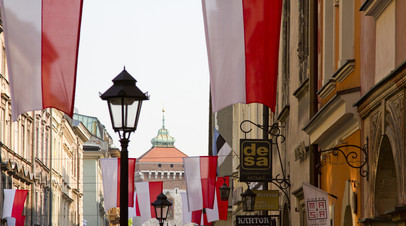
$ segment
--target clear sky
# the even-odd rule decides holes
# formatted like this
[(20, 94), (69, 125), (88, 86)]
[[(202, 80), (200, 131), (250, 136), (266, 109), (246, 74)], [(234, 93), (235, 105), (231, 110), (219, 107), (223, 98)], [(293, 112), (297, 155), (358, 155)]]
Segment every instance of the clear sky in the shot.
[(84, 0), (81, 34), (79, 51), (75, 106), (80, 114), (97, 117), (106, 128), (114, 140), (115, 146), (120, 147), (117, 134), (113, 133), (106, 102), (99, 99), (99, 92), (103, 93), (113, 84), (111, 80), (125, 68), (137, 81), (137, 86), (144, 92), (148, 92), (151, 99), (143, 104), (137, 131), (131, 134), (129, 146), (130, 157), (138, 157), (151, 148), (151, 140), (162, 126), (162, 109), (165, 108), (165, 127), (169, 130), (169, 134), (176, 139), (175, 146), (189, 156), (207, 155), (208, 151), (209, 82), (209, 78), (201, 0)]

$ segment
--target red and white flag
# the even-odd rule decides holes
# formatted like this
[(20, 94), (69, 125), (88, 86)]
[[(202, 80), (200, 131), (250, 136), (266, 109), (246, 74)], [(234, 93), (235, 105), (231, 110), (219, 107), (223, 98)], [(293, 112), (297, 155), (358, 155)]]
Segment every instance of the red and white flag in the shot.
[(211, 225), (211, 222), (219, 220), (227, 220), (228, 208), (228, 200), (223, 202), (220, 198), (220, 192), (219, 188), (225, 183), (229, 186), (229, 177), (217, 177), (216, 188), (215, 201), (212, 209), (206, 208), (205, 211), (201, 210), (192, 211), (192, 212), (188, 211), (187, 193), (181, 194), (182, 196), (183, 214), (184, 212), (183, 220), (184, 224), (190, 222), (200, 225)]
[(147, 221), (152, 218), (156, 218), (154, 207), (150, 204), (152, 203), (156, 200), (158, 195), (162, 193), (163, 189), (163, 182), (161, 181), (155, 181), (153, 182), (136, 182), (135, 184), (137, 195), (138, 204), (140, 208), (139, 211), (140, 211), (141, 219), (141, 224), (145, 223)]
[[(120, 158), (104, 158), (100, 160), (100, 165), (102, 172), (103, 185), (104, 195), (104, 201), (105, 209), (108, 210), (114, 207), (120, 207)], [(134, 175), (136, 159), (134, 158), (129, 158), (128, 161), (128, 207), (133, 207), (134, 203)]]
[(129, 219), (134, 217), (141, 216), (140, 214), (140, 210), (137, 198), (137, 195), (135, 191), (134, 194), (134, 203), (133, 207), (128, 207), (128, 217)]
[(28, 111), (44, 109), (52, 107), (62, 111), (72, 117), (74, 105), (76, 75), (81, 19), (83, 0), (1, 0), (1, 13), (4, 29), (9, 79), (11, 92), (13, 120), (16, 120), (19, 115)]
[(214, 205), (216, 181), (217, 164), (217, 160), (218, 156), (199, 156), (197, 157), (184, 157), (183, 159), (185, 174), (185, 178), (188, 201), (189, 212), (190, 211), (202, 210), (204, 208), (208, 208), (212, 209)]
[(214, 208), (212, 209), (206, 209), (207, 219), (208, 222), (212, 222), (216, 220), (227, 220), (228, 206), (228, 200), (223, 202), (220, 198), (220, 188), (224, 183), (224, 181), (228, 187), (229, 185), (229, 177), (217, 177), (216, 188), (216, 192)]
[[(28, 191), (29, 190), (27, 190), (26, 190), (4, 189), (4, 198), (3, 213), (2, 217), (6, 219), (9, 219), (8, 221), (8, 225), (24, 226), (25, 215), (24, 217), (22, 214), (24, 209), (24, 205)], [(10, 219), (11, 218), (15, 218), (14, 219)]]
[(278, 62), (282, 0), (202, 0), (210, 75), (210, 81), (213, 112), (216, 112), (227, 106), (237, 103), (262, 103), (274, 110), (276, 102), (276, 93)]

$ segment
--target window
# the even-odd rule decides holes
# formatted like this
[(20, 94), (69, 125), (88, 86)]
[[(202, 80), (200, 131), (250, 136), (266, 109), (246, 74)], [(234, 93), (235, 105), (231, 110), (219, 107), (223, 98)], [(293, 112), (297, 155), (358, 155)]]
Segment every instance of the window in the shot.
[(159, 164), (158, 163), (158, 167), (161, 167), (163, 165)]
[(173, 164), (170, 164), (170, 167), (173, 168)]
[(309, 60), (309, 0), (299, 0), (299, 35), (298, 49), (299, 67), (299, 82), (302, 83), (308, 78)]
[(19, 151), (19, 135), (18, 137), (19, 130), (18, 132), (19, 128), (18, 126), (19, 122), (20, 121), (17, 121), (12, 124), (14, 124), (14, 128), (13, 145), (12, 147), (13, 151), (21, 155), (21, 153)]
[(21, 130), (21, 140), (20, 142), (22, 155), (25, 159), (27, 157), (26, 154), (26, 149), (25, 151), (26, 145), (25, 130), (25, 126), (22, 121)]

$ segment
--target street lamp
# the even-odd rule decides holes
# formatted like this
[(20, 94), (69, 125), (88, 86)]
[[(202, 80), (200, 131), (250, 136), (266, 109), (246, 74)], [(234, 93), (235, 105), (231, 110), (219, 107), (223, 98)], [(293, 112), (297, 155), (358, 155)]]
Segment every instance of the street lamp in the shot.
[(243, 208), (244, 211), (254, 211), (255, 204), (255, 200), (256, 194), (252, 191), (250, 190), (249, 185), (247, 189), (242, 195), (241, 193), (242, 198)]
[(153, 205), (155, 210), (156, 217), (159, 222), (160, 226), (163, 226), (164, 222), (167, 218), (168, 212), (171, 205), (172, 207), (172, 203), (168, 201), (166, 196), (162, 193), (158, 195), (157, 198), (151, 205)]
[(136, 80), (124, 69), (122, 72), (112, 80), (114, 84), (107, 91), (100, 96), (102, 100), (107, 100), (109, 112), (113, 128), (115, 132), (118, 132), (122, 149), (121, 151), (120, 184), (120, 226), (128, 225), (128, 148), (130, 133), (136, 130), (141, 108), (142, 102), (149, 99), (148, 93), (143, 93), (136, 85)]
[(227, 186), (225, 179), (224, 178), (224, 183), (219, 189), (220, 193), (220, 197), (221, 201), (228, 201), (230, 192), (230, 189), (231, 191), (230, 187)]

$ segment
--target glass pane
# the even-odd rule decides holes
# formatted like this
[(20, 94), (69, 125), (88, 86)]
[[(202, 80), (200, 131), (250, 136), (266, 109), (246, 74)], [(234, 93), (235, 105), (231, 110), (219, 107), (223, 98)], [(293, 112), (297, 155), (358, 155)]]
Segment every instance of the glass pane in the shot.
[(137, 101), (133, 98), (125, 98), (125, 103), (127, 108), (126, 110), (127, 118), (126, 127), (129, 128), (134, 128), (135, 130), (136, 125), (135, 125), (137, 114), (138, 107), (139, 101)]
[(121, 128), (123, 127), (122, 116), (122, 111), (121, 98), (113, 98), (109, 100), (109, 104), (111, 116), (113, 121), (113, 128)]

